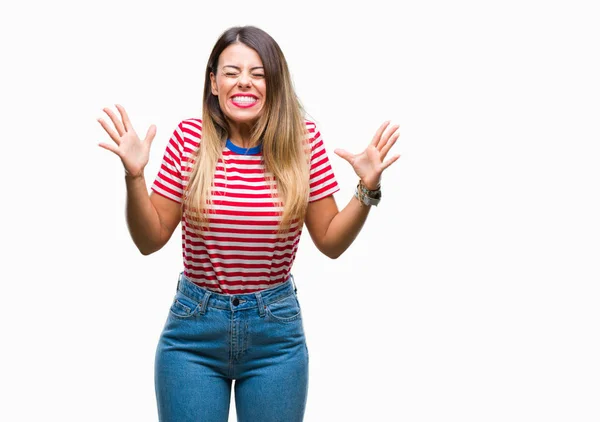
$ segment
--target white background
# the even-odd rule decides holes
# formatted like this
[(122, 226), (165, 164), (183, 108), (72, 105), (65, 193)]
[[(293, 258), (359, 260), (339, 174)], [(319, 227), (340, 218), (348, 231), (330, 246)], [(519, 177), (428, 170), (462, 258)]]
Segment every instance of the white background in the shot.
[(214, 42), (228, 26), (254, 24), (269, 32), (284, 49), (302, 104), (320, 126), (341, 190), (335, 195), (340, 208), (350, 199), (357, 179), (349, 165), (333, 153), (334, 148), (362, 151), (384, 119), (401, 125), (401, 136), (393, 150), (403, 156), (383, 174), (383, 199), (350, 249), (336, 261), (320, 255), (305, 231), (294, 268), (311, 361), (306, 421), (600, 421), (599, 193), (600, 17), (590, 1), (400, 2), (393, 7), (382, 1), (330, 6), (325, 2), (180, 2), (122, 1), (92, 2), (23, 2), (0, 9), (1, 53), (2, 230), (0, 383), (2, 388), (0, 421), (157, 421), (153, 374), (155, 348), (182, 268), (180, 227), (162, 250), (144, 258), (132, 244), (125, 222), (125, 187), (120, 159), (96, 144), (109, 139), (96, 121), (105, 106), (123, 103), (140, 135), (153, 123), (158, 128), (145, 178), (150, 187), (171, 133), (181, 119), (200, 116), (204, 67)]

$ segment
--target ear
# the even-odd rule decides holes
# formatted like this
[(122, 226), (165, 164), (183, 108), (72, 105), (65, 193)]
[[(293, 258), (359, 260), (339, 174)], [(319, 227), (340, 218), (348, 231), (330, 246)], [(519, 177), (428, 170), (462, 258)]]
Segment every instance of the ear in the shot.
[(217, 96), (218, 94), (216, 79), (215, 75), (211, 71), (210, 75), (211, 83), (211, 90), (213, 95)]

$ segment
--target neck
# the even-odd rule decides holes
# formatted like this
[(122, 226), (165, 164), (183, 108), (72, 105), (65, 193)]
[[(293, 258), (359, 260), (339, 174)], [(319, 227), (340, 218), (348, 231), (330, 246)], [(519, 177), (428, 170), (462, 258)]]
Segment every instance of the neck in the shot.
[(243, 148), (250, 148), (255, 146), (251, 144), (252, 125), (248, 124), (233, 124), (230, 121), (230, 128), (229, 139), (236, 145)]

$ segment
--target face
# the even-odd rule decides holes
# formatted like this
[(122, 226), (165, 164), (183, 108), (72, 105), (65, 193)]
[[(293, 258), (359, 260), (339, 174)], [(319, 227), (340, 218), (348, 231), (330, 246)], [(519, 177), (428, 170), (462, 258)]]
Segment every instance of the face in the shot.
[(242, 43), (234, 43), (225, 48), (219, 57), (217, 74), (210, 73), (212, 94), (218, 96), (220, 108), (232, 124), (254, 124), (260, 115), (266, 98), (266, 85), (263, 64), (257, 52)]

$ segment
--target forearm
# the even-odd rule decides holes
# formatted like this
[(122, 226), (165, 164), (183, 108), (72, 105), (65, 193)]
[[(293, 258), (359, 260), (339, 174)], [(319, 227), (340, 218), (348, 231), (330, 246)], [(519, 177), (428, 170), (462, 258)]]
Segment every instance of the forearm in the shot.
[(127, 193), (126, 206), (126, 219), (128, 228), (133, 241), (139, 250), (144, 255), (148, 255), (161, 248), (161, 225), (159, 216), (149, 197), (144, 176), (136, 177), (125, 176)]
[(339, 257), (353, 242), (356, 238), (361, 230), (368, 216), (371, 206), (363, 205), (354, 195), (345, 208), (336, 214), (330, 223), (324, 238), (324, 253), (332, 259)]

